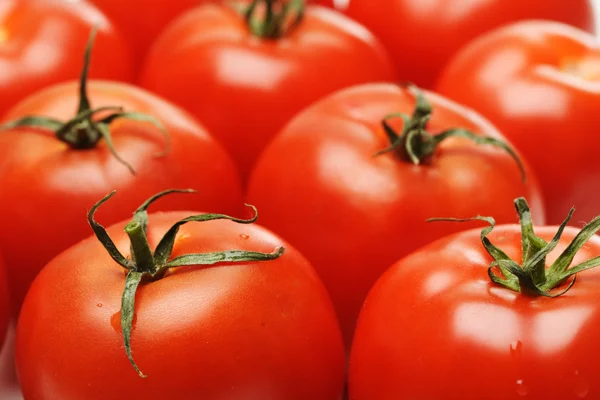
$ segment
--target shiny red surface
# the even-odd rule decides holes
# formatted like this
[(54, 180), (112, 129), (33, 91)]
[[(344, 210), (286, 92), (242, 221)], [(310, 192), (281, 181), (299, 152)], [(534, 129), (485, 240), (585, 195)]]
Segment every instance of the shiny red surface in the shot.
[(305, 17), (298, 26), (279, 39), (261, 39), (250, 33), (244, 20), (236, 11), (225, 5), (207, 5), (190, 11), (176, 21), (164, 32), (151, 49), (140, 80), (142, 86), (158, 93), (184, 107), (199, 119), (228, 149), (238, 164), (242, 178), (246, 177), (260, 153), (277, 132), (298, 112), (323, 96), (347, 86), (373, 81), (394, 81), (395, 77), (388, 56), (370, 32), (342, 15), (321, 7), (307, 7)]
[[(481, 245), (479, 228), (431, 244), (392, 266), (370, 292), (359, 319), (350, 362), (350, 400), (426, 399), (447, 400), (453, 399), (476, 400), (558, 399), (568, 400), (600, 398), (600, 359), (594, 355), (600, 350), (600, 271), (596, 269), (580, 273), (575, 284), (568, 293), (558, 298), (531, 297), (494, 285), (489, 279), (486, 269), (492, 260)], [(498, 226), (488, 238), (518, 263), (521, 259), (521, 241), (520, 226)], [(573, 265), (600, 255), (600, 238), (595, 236), (576, 255)], [(567, 227), (560, 243), (547, 259), (547, 266), (561, 253), (579, 230)], [(556, 231), (556, 227), (536, 228), (536, 234), (550, 242)]]
[(19, 101), (36, 91), (50, 85), (79, 77), (83, 62), (83, 55), (88, 37), (94, 25), (99, 27), (90, 68), (90, 77), (130, 81), (134, 79), (133, 61), (128, 47), (120, 33), (116, 31), (112, 23), (95, 6), (83, 1), (49, 0), (1, 0), (0, 8), (0, 115), (4, 114), (7, 110)]
[(597, 154), (598, 142), (596, 130), (600, 123), (600, 41), (594, 36), (562, 24), (538, 21), (529, 21), (508, 26), (480, 38), (458, 53), (448, 66), (437, 89), (442, 94), (474, 108), (490, 119), (515, 145), (529, 161), (539, 177), (547, 207), (548, 223), (559, 224), (570, 208), (576, 206), (579, 221), (589, 221), (600, 213), (600, 203), (595, 199), (600, 193), (600, 159)]
[[(132, 351), (137, 363), (148, 378), (141, 379), (126, 358), (120, 324), (121, 297), (125, 280), (124, 269), (113, 261), (96, 238), (87, 239), (52, 261), (33, 284), (23, 307), (17, 331), (16, 355), (18, 375), (26, 398), (42, 400), (71, 399), (101, 400), (126, 398), (196, 400), (245, 400), (250, 399), (329, 400), (342, 398), (345, 367), (341, 335), (328, 294), (311, 266), (297, 251), (261, 227), (219, 220), (185, 224), (179, 231), (172, 256), (234, 249), (269, 252), (283, 245), (287, 251), (277, 260), (182, 268), (168, 273), (164, 279), (141, 284), (136, 296), (136, 311), (132, 336)], [(155, 246), (172, 224), (194, 212), (150, 214), (148, 232), (151, 249)], [(124, 256), (129, 256), (129, 240), (123, 229), (125, 221), (107, 230)]]
[[(19, 308), (28, 287), (38, 272), (57, 254), (93, 233), (87, 221), (87, 212), (93, 204), (113, 190), (118, 190), (121, 200), (101, 211), (105, 223), (114, 223), (128, 216), (145, 199), (160, 191), (173, 188), (194, 188), (200, 193), (172, 196), (157, 205), (159, 210), (196, 209), (239, 215), (243, 206), (240, 180), (232, 160), (206, 130), (182, 110), (144, 90), (122, 83), (91, 81), (89, 85), (89, 96), (93, 107), (120, 105), (126, 110), (151, 114), (164, 125), (171, 138), (171, 148), (167, 156), (156, 156), (164, 151), (166, 143), (161, 132), (150, 123), (118, 120), (111, 124), (114, 147), (121, 157), (135, 168), (135, 176), (111, 154), (105, 141), (101, 140), (94, 149), (74, 150), (48, 132), (27, 128), (9, 130), (0, 134), (0, 226), (11, 226), (0, 234), (0, 248), (5, 258), (15, 313)], [(6, 121), (29, 115), (41, 115), (67, 120), (74, 117), (78, 100), (78, 83), (72, 82), (52, 87), (37, 93), (19, 104), (6, 115)]]
[[(463, 228), (457, 224), (427, 224), (426, 219), (433, 217), (469, 217), (477, 215), (493, 215), (501, 222), (513, 222), (515, 218), (513, 203), (514, 198), (525, 195), (532, 204), (536, 220), (543, 223), (543, 206), (534, 174), (529, 173), (527, 183), (523, 183), (515, 161), (504, 151), (490, 146), (481, 146), (463, 138), (452, 138), (440, 144), (431, 161), (420, 165), (414, 165), (391, 152), (374, 158), (376, 152), (390, 145), (381, 125), (382, 118), (397, 112), (412, 113), (415, 103), (412, 92), (391, 84), (361, 86), (338, 92), (317, 103), (299, 115), (274, 140), (260, 158), (250, 180), (247, 200), (258, 207), (260, 223), (280, 234), (296, 246), (311, 261), (326, 284), (334, 301), (348, 347), (351, 340), (356, 317), (368, 290), (384, 270), (402, 256), (434, 240)], [(462, 127), (482, 135), (501, 138), (500, 134), (486, 121), (472, 111), (429, 91), (426, 95), (435, 108), (427, 129), (432, 135), (448, 128)], [(398, 131), (401, 127), (401, 122), (394, 120), (393, 125)]]

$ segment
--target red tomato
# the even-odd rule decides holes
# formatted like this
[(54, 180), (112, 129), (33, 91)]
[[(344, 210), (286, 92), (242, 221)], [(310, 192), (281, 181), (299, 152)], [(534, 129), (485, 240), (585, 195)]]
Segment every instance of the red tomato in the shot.
[(167, 25), (180, 14), (191, 8), (203, 3), (217, 0), (171, 0), (155, 1), (149, 4), (148, 0), (127, 0), (127, 3), (120, 0), (90, 0), (100, 9), (114, 22), (125, 35), (130, 44), (137, 62), (141, 62), (152, 43)]
[(11, 318), (9, 303), (8, 285), (7, 280), (4, 264), (0, 258), (0, 355), (2, 352), (5, 336), (7, 332), (9, 322)]
[(475, 41), (458, 54), (449, 65), (438, 88), (441, 93), (476, 109), (491, 119), (527, 158), (539, 177), (547, 207), (547, 217), (550, 223), (557, 224), (570, 207), (577, 206), (579, 218), (586, 221), (600, 213), (600, 207), (595, 199), (600, 192), (600, 161), (596, 153), (595, 130), (599, 123), (600, 92), (597, 80), (600, 75), (600, 42), (593, 36), (565, 25), (549, 22), (531, 21), (511, 25), (486, 35)]
[(393, 58), (401, 79), (410, 80), (423, 87), (430, 88), (434, 86), (444, 66), (455, 52), (472, 39), (492, 29), (514, 21), (529, 19), (543, 19), (560, 21), (592, 32), (596, 31), (592, 0), (497, 0), (475, 1), (439, 0), (418, 1), (412, 0), (378, 0), (375, 7), (372, 0), (321, 0), (321, 4), (336, 4), (338, 9), (366, 26), (383, 42)]
[[(545, 255), (535, 262), (532, 256), (550, 241), (558, 230), (556, 226), (538, 227), (534, 233), (544, 240), (537, 246), (534, 238), (522, 237), (519, 224), (499, 226), (487, 237), (501, 252), (495, 259), (509, 258), (517, 262), (503, 261), (504, 275), (511, 280), (501, 284), (490, 281), (489, 271), (497, 282), (503, 282), (500, 272), (489, 268), (493, 259), (482, 244), (479, 230), (469, 230), (432, 243), (395, 264), (381, 277), (368, 296), (358, 322), (350, 363), (350, 400), (422, 399), (507, 400), (526, 398), (534, 400), (549, 399), (600, 399), (600, 388), (596, 383), (600, 377), (600, 361), (596, 355), (600, 350), (597, 339), (600, 334), (600, 273), (596, 270), (583, 272), (577, 275), (577, 282), (567, 278), (573, 286), (559, 298), (539, 296), (538, 289), (554, 296), (565, 290), (564, 278), (575, 271), (575, 265), (600, 256), (600, 238), (593, 235), (600, 225), (600, 219), (596, 219), (579, 237), (577, 229), (568, 226), (552, 251), (550, 247), (539, 253)], [(562, 253), (576, 236), (582, 241)], [(528, 263), (519, 266), (523, 256)], [(564, 268), (557, 268), (559, 258)], [(588, 267), (599, 264), (595, 259)], [(527, 229), (531, 228), (530, 221), (525, 223)], [(530, 250), (523, 255), (522, 247)], [(508, 271), (509, 264), (515, 273)], [(523, 213), (522, 222), (528, 217)]]
[(49, 85), (76, 78), (81, 68), (80, 58), (72, 56), (82, 52), (93, 25), (98, 26), (98, 37), (95, 49), (95, 59), (92, 63), (90, 73), (91, 77), (129, 81), (133, 80), (134, 69), (128, 47), (108, 19), (92, 5), (82, 1), (42, 0), (0, 0), (0, 93), (0, 115), (4, 113), (17, 102), (36, 91)]
[[(0, 195), (0, 226), (11, 227), (0, 234), (0, 251), (5, 256), (14, 306), (18, 310), (30, 284), (41, 268), (53, 257), (89, 234), (89, 227), (82, 217), (90, 203), (110, 190), (117, 189), (123, 193), (124, 200), (105, 211), (105, 220), (114, 223), (129, 215), (131, 208), (152, 193), (171, 187), (195, 187), (201, 191), (198, 197), (175, 197), (164, 204), (169, 209), (217, 209), (236, 214), (243, 205), (240, 179), (233, 162), (222, 148), (201, 125), (180, 109), (145, 91), (126, 84), (104, 81), (92, 81), (89, 85), (89, 96), (94, 107), (120, 106), (127, 112), (138, 112), (155, 117), (165, 128), (172, 144), (165, 154), (165, 142), (159, 129), (148, 122), (146, 117), (122, 118), (104, 126), (110, 128), (115, 155), (98, 128), (98, 123), (88, 118), (61, 135), (62, 123), (55, 120), (51, 131), (30, 127), (18, 127), (0, 133), (0, 180), (2, 184)], [(79, 101), (78, 82), (70, 82), (48, 88), (29, 97), (9, 111), (5, 119), (10, 122), (26, 116), (40, 115), (63, 121), (73, 118)], [(35, 241), (35, 251), (28, 248)], [(23, 262), (23, 254), (27, 254), (27, 262)]]
[[(174, 242), (169, 263), (159, 262), (158, 252), (147, 256), (149, 269), (158, 268), (155, 275), (148, 274), (130, 297), (123, 295), (126, 280), (145, 269), (141, 261), (148, 245), (139, 223), (118, 223), (107, 230), (131, 270), (127, 270), (114, 261), (96, 238), (87, 239), (55, 258), (39, 275), (33, 284), (24, 304), (17, 330), (17, 367), (25, 398), (46, 399), (123, 399), (127, 398), (195, 400), (250, 399), (328, 400), (341, 398), (345, 372), (343, 346), (333, 307), (325, 289), (310, 265), (298, 252), (261, 227), (220, 220), (193, 222), (183, 226), (170, 237)], [(183, 211), (151, 215), (146, 234), (152, 243), (157, 244), (174, 223), (191, 215)], [(123, 315), (133, 318), (131, 345), (134, 361), (147, 377), (140, 378), (128, 360), (124, 348)], [(240, 251), (264, 252), (261, 262), (243, 258)], [(130, 245), (134, 243), (142, 244), (136, 249), (135, 263), (131, 261)], [(135, 315), (125, 313), (133, 308), (132, 297), (135, 301)], [(283, 245), (286, 252), (273, 251)], [(210, 267), (208, 259), (219, 264)]]
[[(369, 289), (384, 270), (400, 257), (433, 240), (460, 229), (454, 225), (426, 225), (426, 219), (434, 216), (455, 215), (469, 216), (478, 212), (493, 213), (503, 222), (513, 222), (514, 214), (509, 203), (520, 194), (526, 193), (538, 207), (537, 220), (543, 221), (541, 204), (535, 177), (529, 172), (527, 185), (522, 182), (516, 163), (505, 151), (491, 146), (479, 145), (463, 138), (451, 138), (430, 149), (430, 155), (416, 142), (432, 140), (427, 131), (434, 133), (457, 127), (468, 129), (478, 135), (501, 139), (501, 135), (485, 120), (472, 111), (432, 93), (425, 94), (434, 107), (430, 122), (413, 140), (416, 154), (423, 151), (421, 165), (411, 163), (402, 144), (394, 152), (374, 157), (375, 153), (389, 145), (381, 121), (392, 113), (412, 113), (415, 106), (415, 96), (410, 90), (389, 84), (372, 84), (343, 90), (319, 102), (296, 117), (275, 139), (260, 158), (251, 178), (247, 198), (261, 210), (261, 223), (289, 240), (311, 261), (324, 281), (334, 301), (346, 340), (349, 346), (359, 309)], [(389, 121), (399, 132), (403, 124), (399, 118)], [(422, 113), (424, 123), (429, 119), (427, 113)]]
[(362, 27), (339, 14), (321, 7), (307, 6), (303, 20), (296, 26), (278, 38), (260, 38), (250, 31), (243, 17), (228, 5), (205, 5), (187, 13), (171, 25), (157, 41), (151, 50), (142, 74), (141, 84), (186, 108), (200, 119), (228, 149), (238, 164), (243, 177), (248, 174), (257, 157), (276, 132), (296, 113), (321, 97), (338, 89), (355, 84), (372, 81), (389, 81), (395, 78), (388, 56), (372, 35)]

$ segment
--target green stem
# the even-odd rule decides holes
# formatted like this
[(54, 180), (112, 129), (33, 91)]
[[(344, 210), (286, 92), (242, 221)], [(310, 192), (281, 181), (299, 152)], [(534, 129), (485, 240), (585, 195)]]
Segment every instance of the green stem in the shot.
[[(255, 36), (267, 39), (276, 39), (282, 37), (299, 25), (304, 15), (305, 9), (305, 0), (290, 0), (286, 2), (285, 0), (253, 0), (245, 9), (243, 14), (250, 31)], [(259, 5), (264, 4), (264, 16), (256, 16), (257, 11), (261, 11)]]
[(103, 226), (95, 221), (94, 216), (98, 208), (114, 195), (114, 190), (94, 205), (88, 214), (88, 220), (96, 236), (115, 262), (128, 270), (124, 289), (121, 300), (121, 315), (122, 333), (126, 354), (131, 364), (140, 377), (146, 377), (137, 365), (132, 355), (131, 336), (135, 306), (135, 297), (140, 283), (147, 277), (149, 282), (164, 279), (167, 269), (189, 266), (213, 265), (219, 263), (229, 263), (262, 262), (276, 259), (282, 256), (285, 248), (279, 247), (270, 253), (239, 250), (231, 250), (216, 252), (192, 254), (185, 254), (171, 259), (176, 237), (180, 227), (187, 223), (223, 219), (244, 224), (253, 223), (257, 217), (256, 207), (250, 206), (255, 213), (251, 219), (240, 219), (222, 214), (204, 214), (190, 216), (175, 223), (165, 234), (153, 252), (150, 248), (146, 232), (148, 221), (147, 208), (155, 201), (164, 196), (175, 193), (191, 193), (195, 191), (188, 190), (168, 190), (157, 194), (148, 199), (135, 211), (132, 221), (127, 224), (124, 229), (130, 239), (131, 261), (121, 254)]
[[(165, 150), (156, 156), (165, 156), (170, 149), (170, 137), (160, 122), (153, 117), (145, 114), (133, 112), (124, 112), (122, 107), (114, 106), (101, 107), (96, 109), (91, 108), (87, 90), (88, 76), (92, 50), (98, 27), (94, 27), (91, 32), (84, 53), (84, 61), (79, 83), (79, 103), (76, 115), (68, 121), (61, 121), (43, 116), (25, 116), (17, 120), (8, 122), (0, 126), (0, 130), (4, 130), (21, 127), (37, 128), (53, 132), (57, 139), (65, 143), (72, 149), (79, 150), (95, 148), (103, 138), (107, 147), (116, 160), (130, 170), (132, 174), (136, 174), (134, 168), (118, 154), (113, 144), (110, 127), (111, 123), (118, 119), (125, 119), (151, 123), (165, 136), (166, 144)], [(111, 112), (98, 122), (93, 117), (100, 112)]]
[(132, 221), (126, 225), (124, 229), (130, 239), (132, 259), (136, 270), (145, 273), (154, 273), (155, 264), (153, 255), (149, 245), (145, 230), (142, 224), (136, 221)]
[[(550, 252), (554, 250), (559, 243), (563, 233), (575, 210), (571, 209), (568, 215), (559, 227), (556, 233), (549, 243), (534, 233), (529, 206), (524, 198), (517, 198), (514, 202), (520, 220), (522, 241), (522, 265), (509, 258), (503, 251), (491, 243), (488, 237), (496, 225), (493, 218), (480, 216), (464, 219), (442, 218), (434, 218), (427, 221), (445, 221), (464, 222), (474, 220), (481, 220), (486, 222), (490, 225), (481, 231), (482, 244), (493, 260), (488, 269), (488, 275), (493, 282), (506, 288), (533, 296), (558, 297), (563, 295), (571, 289), (575, 283), (577, 273), (600, 266), (600, 256), (591, 259), (569, 268), (576, 254), (587, 242), (593, 236), (600, 230), (600, 216), (593, 219), (589, 224), (585, 225), (572, 241), (551, 266), (547, 267), (546, 258)], [(559, 293), (552, 292), (565, 282), (572, 277), (567, 287)], [(500, 275), (495, 272), (496, 267), (500, 270)]]
[[(478, 145), (489, 145), (499, 148), (509, 154), (518, 166), (523, 181), (527, 180), (524, 166), (518, 155), (507, 143), (492, 137), (481, 136), (462, 128), (453, 128), (434, 135), (428, 133), (427, 126), (433, 111), (433, 107), (418, 88), (411, 84), (405, 84), (415, 94), (415, 109), (411, 117), (403, 113), (394, 113), (387, 116), (382, 120), (382, 126), (390, 142), (389, 146), (377, 152), (375, 156), (391, 152), (395, 153), (403, 160), (418, 165), (428, 162), (434, 156), (439, 144), (451, 137), (460, 137), (470, 140)], [(401, 118), (403, 123), (401, 132), (397, 132), (390, 124), (391, 119)]]

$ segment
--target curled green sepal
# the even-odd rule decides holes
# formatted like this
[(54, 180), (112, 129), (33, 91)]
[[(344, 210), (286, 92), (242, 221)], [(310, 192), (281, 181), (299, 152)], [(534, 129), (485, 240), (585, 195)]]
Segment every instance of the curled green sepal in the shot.
[[(491, 243), (488, 237), (496, 225), (493, 218), (479, 216), (465, 219), (443, 218), (432, 218), (427, 221), (446, 221), (463, 222), (475, 220), (486, 221), (490, 225), (481, 231), (482, 244), (493, 260), (488, 268), (488, 275), (493, 282), (511, 290), (534, 296), (557, 297), (564, 295), (572, 288), (576, 281), (576, 274), (586, 270), (600, 266), (600, 256), (592, 258), (570, 268), (570, 266), (576, 254), (587, 242), (593, 236), (600, 230), (600, 216), (595, 218), (581, 229), (572, 241), (554, 262), (547, 268), (546, 263), (546, 258), (550, 252), (554, 250), (559, 243), (563, 233), (575, 210), (572, 208), (563, 222), (561, 223), (551, 241), (547, 242), (535, 234), (528, 203), (524, 198), (517, 198), (514, 202), (520, 220), (522, 240), (522, 258), (521, 265), (511, 259), (500, 249)], [(566, 288), (558, 293), (551, 292), (569, 279), (572, 278)]]
[(131, 347), (131, 332), (133, 324), (135, 305), (135, 296), (140, 283), (144, 276), (143, 273), (135, 271), (129, 271), (126, 277), (124, 290), (121, 301), (121, 328), (126, 354), (131, 364), (140, 377), (144, 378), (148, 377), (138, 367), (133, 357)]
[[(170, 137), (162, 124), (155, 117), (137, 112), (125, 112), (121, 106), (108, 106), (92, 109), (89, 100), (87, 90), (88, 73), (93, 45), (98, 27), (94, 27), (89, 36), (84, 55), (84, 62), (79, 83), (79, 103), (76, 114), (73, 118), (67, 121), (61, 121), (53, 118), (42, 116), (27, 116), (0, 125), (0, 130), (4, 130), (22, 127), (41, 129), (53, 132), (57, 139), (67, 144), (70, 148), (79, 150), (95, 148), (101, 139), (105, 141), (107, 148), (116, 160), (129, 169), (130, 173), (135, 174), (134, 168), (118, 154), (113, 143), (111, 131), (111, 123), (118, 119), (124, 119), (149, 123), (156, 127), (165, 138), (165, 149), (155, 155), (159, 157), (168, 154), (171, 148)], [(100, 120), (95, 120), (94, 116), (99, 113), (108, 114), (102, 116)]]
[[(254, 0), (246, 7), (235, 7), (241, 10), (251, 33), (254, 35), (262, 38), (273, 39), (282, 37), (292, 29), (299, 25), (304, 16), (305, 8), (305, 0), (291, 0), (287, 1), (279, 0)], [(261, 3), (265, 5), (264, 15), (256, 15)]]
[[(427, 100), (420, 89), (413, 84), (407, 83), (402, 85), (408, 87), (413, 93), (415, 97), (415, 108), (411, 116), (404, 113), (393, 113), (386, 116), (381, 123), (390, 145), (374, 154), (375, 157), (385, 153), (396, 152), (402, 159), (417, 165), (427, 162), (434, 154), (439, 144), (450, 137), (458, 137), (468, 139), (478, 145), (488, 145), (496, 147), (506, 152), (516, 163), (521, 174), (522, 181), (526, 181), (526, 174), (524, 166), (518, 155), (507, 143), (492, 137), (481, 136), (462, 128), (453, 128), (434, 135), (430, 134), (427, 130), (427, 125), (431, 117), (433, 110), (431, 103)], [(397, 118), (402, 119), (402, 127), (399, 133), (390, 125), (390, 121)]]
[(212, 265), (220, 263), (259, 262), (273, 260), (283, 255), (284, 247), (278, 247), (270, 253), (240, 250), (229, 250), (216, 252), (193, 254), (186, 254), (170, 259), (179, 228), (186, 223), (224, 219), (239, 223), (248, 224), (254, 222), (258, 215), (255, 207), (247, 205), (255, 211), (251, 219), (241, 219), (222, 214), (206, 214), (190, 216), (175, 223), (167, 232), (159, 242), (153, 253), (150, 247), (147, 235), (148, 216), (147, 209), (155, 201), (164, 196), (175, 193), (195, 193), (190, 189), (183, 190), (171, 189), (159, 193), (149, 198), (135, 211), (132, 220), (123, 228), (130, 240), (131, 259), (126, 258), (118, 249), (102, 225), (95, 221), (94, 216), (98, 208), (114, 195), (115, 191), (108, 194), (94, 205), (88, 213), (88, 220), (97, 238), (105, 248), (114, 261), (128, 270), (121, 302), (121, 328), (127, 357), (137, 373), (142, 378), (147, 377), (142, 372), (133, 359), (131, 341), (132, 326), (134, 317), (135, 295), (140, 284), (145, 278), (149, 281), (155, 281), (164, 278), (167, 269), (188, 266)]

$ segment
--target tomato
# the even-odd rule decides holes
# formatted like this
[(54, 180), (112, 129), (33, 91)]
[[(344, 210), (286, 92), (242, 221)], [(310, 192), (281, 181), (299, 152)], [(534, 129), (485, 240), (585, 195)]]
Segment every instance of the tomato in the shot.
[[(2, 184), (0, 195), (0, 226), (11, 227), (0, 233), (0, 250), (6, 261), (14, 307), (18, 310), (29, 285), (41, 268), (53, 257), (89, 234), (89, 228), (83, 216), (91, 202), (110, 190), (117, 189), (124, 195), (123, 201), (105, 210), (105, 220), (114, 223), (128, 216), (132, 207), (150, 194), (171, 187), (195, 187), (201, 191), (197, 197), (175, 197), (164, 203), (170, 209), (217, 209), (236, 214), (243, 206), (240, 179), (233, 162), (225, 151), (199, 123), (177, 107), (145, 91), (126, 84), (106, 81), (91, 81), (88, 86), (89, 100), (94, 107), (121, 106), (127, 112), (138, 112), (131, 118), (121, 118), (103, 126), (110, 129), (111, 136), (101, 135), (96, 122), (89, 118), (82, 119), (78, 125), (64, 131), (62, 121), (71, 119), (77, 110), (79, 99), (79, 82), (69, 82), (45, 89), (29, 97), (9, 111), (5, 118), (7, 122), (31, 115), (51, 117), (43, 130), (36, 127), (9, 125), (15, 127), (0, 134), (0, 180)], [(170, 139), (170, 147), (165, 143), (160, 130), (148, 122), (161, 123)], [(35, 252), (27, 247), (35, 242)], [(95, 120), (106, 117), (99, 114)], [(27, 253), (27, 261), (22, 260)]]
[[(503, 138), (488, 122), (474, 112), (433, 93), (427, 92), (424, 97), (416, 90), (389, 84), (369, 84), (337, 92), (301, 113), (277, 136), (260, 158), (250, 180), (247, 200), (261, 209), (261, 224), (273, 230), (294, 244), (314, 265), (331, 293), (349, 346), (359, 309), (369, 289), (383, 271), (400, 257), (434, 240), (461, 228), (451, 225), (427, 226), (426, 218), (443, 215), (470, 215), (477, 212), (493, 213), (504, 223), (515, 219), (509, 202), (521, 193), (527, 194), (538, 208), (537, 221), (543, 221), (541, 200), (535, 177), (528, 171), (528, 182), (523, 182), (516, 163), (506, 151), (492, 146), (478, 145), (464, 138), (449, 138), (436, 145), (432, 134), (459, 127), (500, 142)], [(390, 142), (382, 122), (397, 132), (402, 132), (402, 118), (396, 113), (404, 113), (410, 130), (394, 141), (390, 152), (374, 157), (377, 152), (388, 147)], [(418, 158), (411, 162), (408, 152), (409, 144)], [(408, 118), (415, 108), (418, 117)], [(416, 108), (415, 97), (420, 103)]]
[[(90, 212), (90, 221), (102, 243), (95, 238), (86, 239), (60, 255), (47, 265), (34, 282), (24, 304), (17, 328), (16, 357), (18, 372), (25, 398), (46, 399), (119, 399), (123, 398), (166, 399), (253, 399), (328, 400), (341, 398), (345, 372), (342, 338), (331, 302), (315, 271), (299, 252), (259, 225), (247, 225), (256, 219), (230, 221), (231, 217), (204, 214), (189, 218), (190, 212), (164, 212), (147, 216), (139, 208), (131, 222), (118, 223), (106, 231), (92, 219), (98, 203)], [(111, 244), (118, 249), (106, 253)], [(152, 255), (149, 245), (157, 248)]]
[(79, 58), (72, 56), (82, 52), (85, 46), (86, 40), (93, 26), (98, 26), (98, 37), (95, 52), (96, 56), (90, 70), (91, 77), (127, 81), (134, 80), (134, 71), (131, 56), (127, 45), (120, 34), (106, 17), (92, 5), (82, 1), (40, 0), (1, 0), (0, 5), (0, 73), (0, 115), (5, 113), (13, 105), (27, 96), (49, 85), (76, 78), (81, 68)]
[(592, 0), (497, 0), (475, 1), (437, 0), (422, 1), (406, 0), (378, 0), (377, 5), (373, 7), (372, 0), (322, 0), (323, 4), (336, 4), (338, 9), (367, 27), (383, 42), (393, 58), (401, 79), (410, 80), (423, 87), (433, 88), (444, 66), (455, 52), (471, 40), (492, 29), (514, 21), (530, 19), (543, 19), (563, 22), (591, 32), (595, 31), (594, 9)]
[(550, 399), (600, 399), (600, 388), (594, 384), (600, 376), (600, 360), (595, 356), (600, 349), (597, 338), (600, 333), (600, 275), (597, 270), (583, 271), (599, 264), (600, 238), (594, 235), (600, 226), (600, 217), (581, 230), (569, 226), (559, 235), (564, 226), (544, 226), (533, 229), (526, 200), (516, 199), (523, 229), (516, 224), (498, 226), (490, 233), (490, 229), (465, 231), (432, 243), (394, 264), (379, 280), (370, 292), (360, 315), (352, 350), (349, 376), (350, 400), (425, 399), (506, 400), (528, 398), (533, 400)]
[(539, 176), (547, 206), (547, 218), (550, 223), (557, 224), (572, 205), (577, 205), (580, 218), (587, 221), (600, 213), (600, 208), (594, 198), (600, 191), (600, 164), (595, 151), (595, 130), (600, 120), (597, 110), (600, 105), (600, 94), (597, 81), (600, 69), (600, 44), (595, 37), (565, 25), (549, 22), (531, 21), (511, 25), (484, 36), (470, 44), (451, 61), (437, 89), (442, 93), (476, 109), (489, 117), (528, 159)]
[[(253, 29), (249, 29), (243, 17), (230, 6), (214, 4), (197, 8), (187, 13), (167, 28), (152, 48), (142, 73), (141, 85), (179, 104), (198, 117), (225, 146), (236, 160), (243, 178), (247, 175), (264, 147), (283, 125), (299, 111), (321, 97), (343, 87), (370, 81), (389, 81), (395, 78), (388, 56), (370, 33), (345, 17), (325, 8), (308, 6), (297, 25), (286, 30), (276, 25), (261, 23), (259, 18), (251, 18)], [(262, 37), (273, 31), (272, 37)]]
[(125, 35), (131, 45), (135, 57), (138, 63), (141, 63), (147, 51), (153, 42), (170, 22), (185, 11), (210, 0), (175, 0), (154, 2), (150, 5), (147, 0), (129, 0), (125, 3), (120, 0), (91, 0), (94, 4), (106, 14)]
[(0, 354), (2, 354), (2, 351), (5, 337), (11, 317), (9, 303), (9, 299), (7, 279), (4, 264), (0, 258)]

